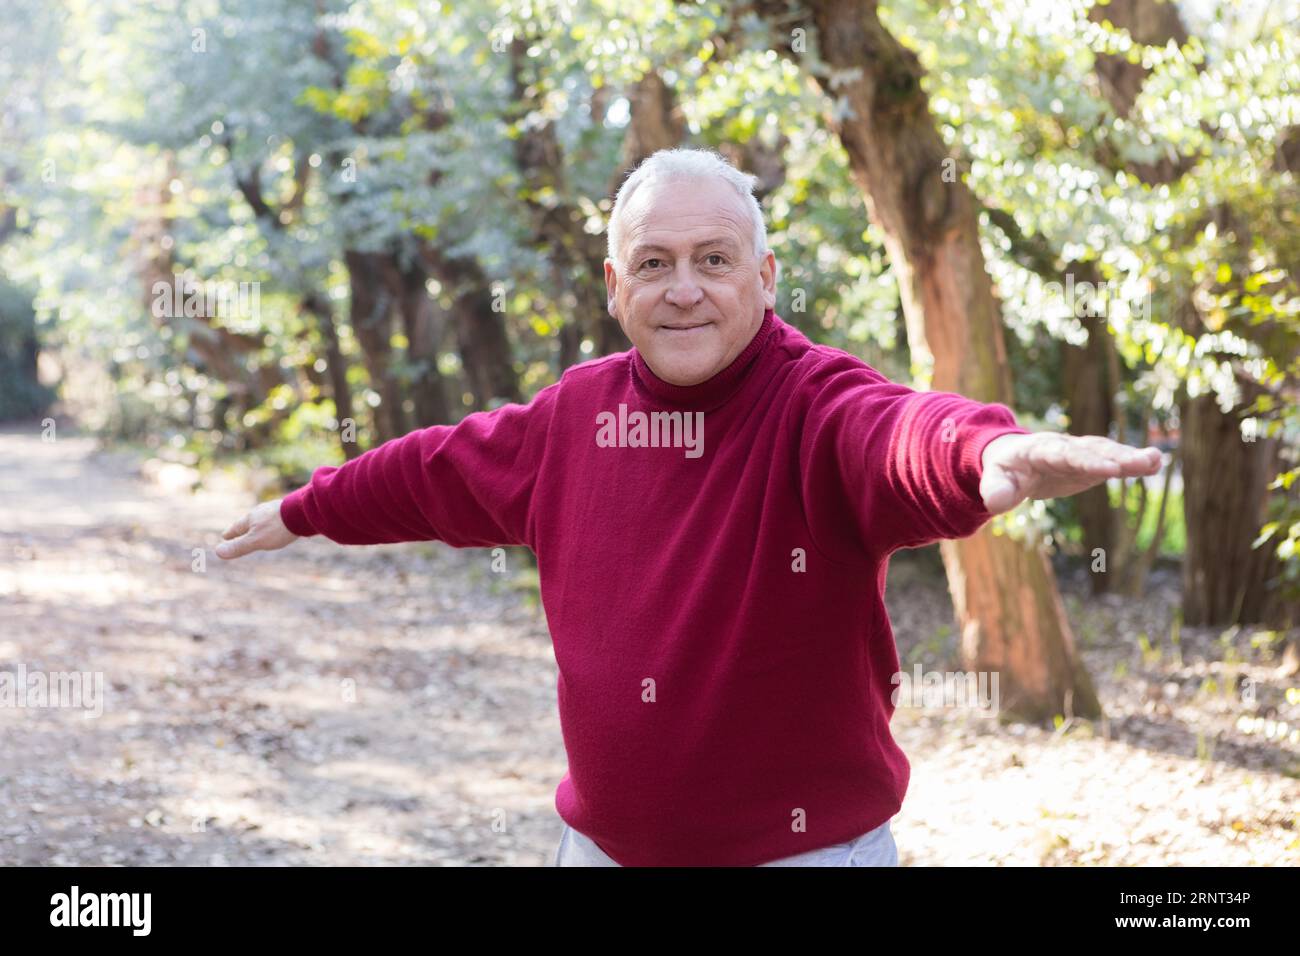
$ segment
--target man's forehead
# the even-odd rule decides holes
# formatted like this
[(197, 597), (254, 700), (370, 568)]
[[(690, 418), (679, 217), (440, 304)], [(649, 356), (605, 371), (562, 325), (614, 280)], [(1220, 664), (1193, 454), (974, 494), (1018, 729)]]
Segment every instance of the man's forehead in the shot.
[(658, 182), (646, 185), (632, 195), (625, 210), (631, 227), (638, 230), (666, 226), (676, 229), (706, 227), (711, 223), (725, 231), (729, 227), (743, 230), (746, 218), (739, 197), (727, 185), (708, 181), (688, 182)]
[(692, 233), (670, 227), (639, 231), (630, 238), (630, 247), (633, 251), (648, 250), (696, 249), (707, 246), (735, 250), (740, 249), (740, 244), (734, 234), (717, 230), (702, 232), (696, 231)]

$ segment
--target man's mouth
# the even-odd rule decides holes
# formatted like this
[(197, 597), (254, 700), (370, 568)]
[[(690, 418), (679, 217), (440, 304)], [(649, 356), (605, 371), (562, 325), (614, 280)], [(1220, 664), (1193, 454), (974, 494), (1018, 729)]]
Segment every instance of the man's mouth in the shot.
[(661, 330), (677, 332), (688, 332), (703, 328), (713, 324), (712, 322), (681, 322), (679, 323), (672, 323), (661, 326)]

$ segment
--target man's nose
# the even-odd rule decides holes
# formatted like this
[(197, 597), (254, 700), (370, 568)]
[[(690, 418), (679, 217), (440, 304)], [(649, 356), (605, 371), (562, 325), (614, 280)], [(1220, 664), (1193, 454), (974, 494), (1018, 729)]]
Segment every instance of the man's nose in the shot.
[(666, 296), (668, 302), (678, 308), (691, 308), (698, 304), (703, 298), (703, 289), (696, 279), (692, 264), (688, 261), (683, 261), (678, 263), (671, 280)]

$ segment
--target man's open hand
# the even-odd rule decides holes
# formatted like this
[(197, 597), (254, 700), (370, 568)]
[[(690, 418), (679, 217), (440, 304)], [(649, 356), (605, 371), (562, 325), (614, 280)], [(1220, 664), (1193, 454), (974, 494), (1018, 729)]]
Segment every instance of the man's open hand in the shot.
[(1110, 478), (1149, 476), (1160, 471), (1162, 455), (1158, 448), (1139, 449), (1098, 436), (1076, 436), (1047, 432), (1000, 435), (984, 448), (982, 458), (983, 472), (979, 489), (986, 509), (993, 514), (1008, 511), (1027, 498), (1043, 499), (1074, 495)]
[(224, 559), (233, 559), (255, 551), (281, 549), (299, 537), (287, 529), (280, 517), (280, 500), (260, 503), (244, 516), (232, 524), (223, 534), (224, 541), (214, 550), (217, 556)]

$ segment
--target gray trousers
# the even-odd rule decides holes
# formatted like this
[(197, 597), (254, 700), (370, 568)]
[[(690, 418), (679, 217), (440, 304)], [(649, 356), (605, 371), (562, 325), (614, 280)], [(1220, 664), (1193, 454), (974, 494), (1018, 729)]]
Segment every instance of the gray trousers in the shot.
[[(760, 864), (764, 866), (898, 866), (897, 848), (887, 822), (853, 840)], [(595, 842), (565, 823), (552, 866), (620, 866), (606, 855)]]

